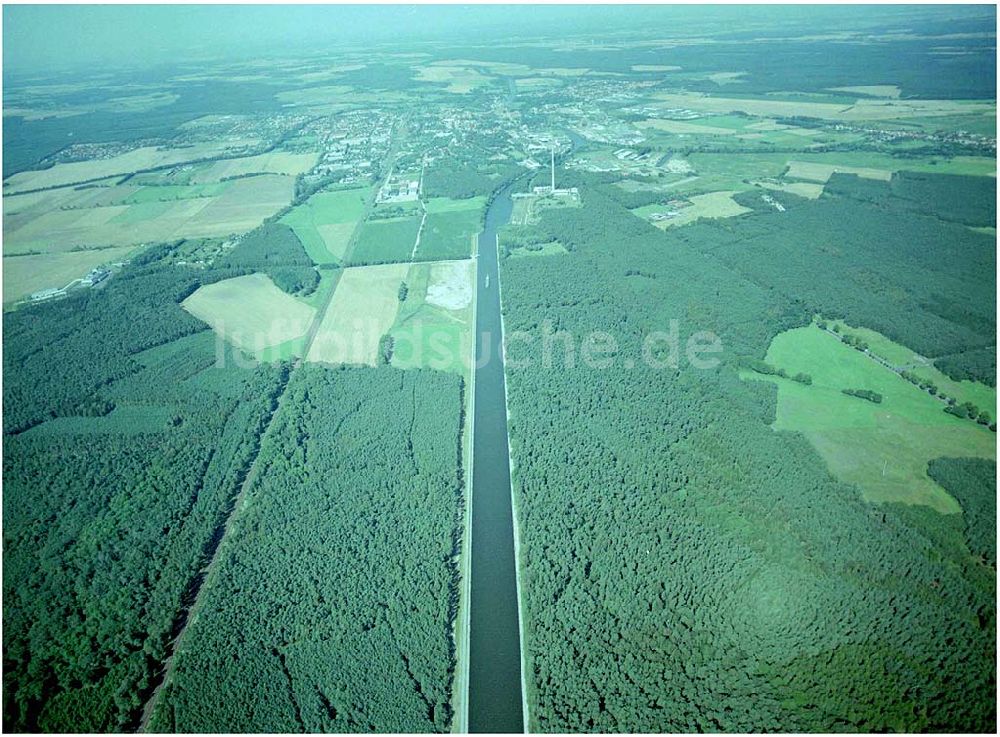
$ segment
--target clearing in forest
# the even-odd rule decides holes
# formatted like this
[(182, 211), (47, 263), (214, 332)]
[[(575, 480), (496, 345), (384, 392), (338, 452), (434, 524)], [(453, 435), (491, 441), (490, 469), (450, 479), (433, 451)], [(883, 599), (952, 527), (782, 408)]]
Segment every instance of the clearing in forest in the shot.
[(407, 293), (390, 333), (393, 339), (392, 365), (401, 368), (431, 368), (469, 374), (474, 323), (473, 300), (473, 285), (474, 271), (472, 259), (412, 264), (406, 277)]
[(473, 69), (462, 66), (443, 66), (433, 64), (419, 67), (414, 80), (418, 82), (446, 83), (445, 91), (458, 94), (466, 94), (478, 87), (490, 82), (491, 78), (482, 75)]
[(308, 353), (307, 360), (337, 364), (377, 365), (379, 361), (379, 347), (382, 337), (388, 333), (395, 320), (400, 304), (399, 297), (401, 284), (407, 279), (409, 264), (385, 264), (344, 268), (333, 297)]
[(677, 213), (671, 217), (652, 221), (655, 226), (662, 228), (681, 226), (693, 222), (701, 218), (725, 218), (738, 216), (751, 210), (740, 205), (731, 198), (735, 191), (718, 191), (689, 197), (690, 204), (680, 209), (665, 205), (650, 205), (631, 210), (634, 214), (646, 218), (656, 214)]
[[(944, 514), (961, 511), (956, 501), (925, 474), (929, 460), (941, 457), (969, 457), (996, 458), (996, 434), (968, 419), (960, 419), (944, 412), (944, 403), (830, 334), (813, 325), (787, 331), (775, 337), (767, 353), (766, 362), (792, 376), (801, 372), (809, 375), (813, 382), (808, 385), (780, 377), (743, 372), (744, 378), (774, 381), (779, 390), (774, 430), (800, 432), (809, 440), (839, 480), (859, 486), (866, 500), (873, 502), (896, 502), (927, 505)], [(880, 404), (841, 393), (845, 389), (867, 389), (883, 396)]]
[(182, 302), (182, 307), (190, 313), (210, 325), (215, 332), (242, 349), (259, 355), (268, 349), (304, 337), (315, 315), (315, 309), (280, 290), (266, 275), (257, 273), (202, 286)]

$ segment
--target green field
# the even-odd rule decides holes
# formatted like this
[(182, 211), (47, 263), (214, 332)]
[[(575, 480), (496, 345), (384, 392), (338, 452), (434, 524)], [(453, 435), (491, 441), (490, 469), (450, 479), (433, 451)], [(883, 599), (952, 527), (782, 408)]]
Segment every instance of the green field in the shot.
[[(898, 502), (927, 505), (943, 513), (960, 512), (958, 504), (925, 474), (929, 460), (940, 457), (996, 457), (996, 436), (986, 428), (943, 412), (943, 403), (814, 325), (787, 331), (775, 337), (767, 353), (767, 362), (791, 375), (801, 372), (811, 375), (812, 385), (804, 385), (793, 380), (744, 372), (744, 378), (771, 380), (779, 386), (775, 430), (801, 432), (815, 447), (837, 479), (859, 485), (866, 499), (873, 502)], [(880, 404), (842, 394), (843, 389), (869, 389), (884, 396)]]
[(830, 320), (829, 326), (838, 325), (844, 333), (858, 336), (868, 343), (872, 353), (886, 360), (897, 368), (908, 370), (923, 379), (932, 381), (944, 395), (956, 398), (959, 404), (971, 402), (981, 409), (989, 412), (992, 417), (996, 417), (996, 388), (971, 380), (955, 381), (936, 368), (931, 360), (889, 339), (877, 332), (864, 328), (851, 326), (841, 320)]
[(472, 345), (473, 315), (472, 286), (473, 273), (471, 260), (417, 264), (411, 266), (406, 278), (408, 289), (407, 299), (401, 305), (390, 333), (394, 340), (392, 365), (401, 368), (430, 368), (461, 373), (468, 378)]
[(486, 197), (482, 196), (477, 196), (464, 199), (456, 199), (444, 197), (432, 198), (428, 199), (425, 204), (426, 210), (428, 214), (432, 214), (465, 211), (480, 211), (484, 209), (486, 205)]
[(185, 185), (142, 186), (139, 190), (124, 198), (118, 204), (138, 204), (150, 202), (174, 201), (184, 199), (215, 197), (220, 195), (230, 186), (231, 182)]
[(454, 211), (445, 211), (427, 215), (415, 256), (419, 260), (443, 260), (470, 257), (473, 247), (471, 238), (481, 230), (481, 216), (478, 208)]
[[(718, 191), (690, 197), (691, 204), (679, 210), (673, 218), (666, 220), (651, 221), (655, 226), (663, 228), (681, 226), (695, 221), (701, 218), (722, 218), (733, 217), (748, 212), (748, 208), (741, 206), (732, 199), (733, 191)], [(655, 213), (665, 213), (674, 209), (670, 206), (653, 204), (641, 207), (631, 211), (644, 219)]]
[(356, 245), (351, 258), (352, 263), (360, 264), (410, 261), (420, 223), (420, 217), (404, 217), (383, 220), (367, 221), (361, 227)]
[(281, 219), (293, 229), (316, 264), (342, 262), (357, 222), (363, 218), (367, 201), (371, 193), (370, 188), (356, 188), (315, 194)]
[(952, 158), (920, 156), (909, 158), (898, 158), (882, 153), (846, 151), (842, 152), (818, 153), (797, 152), (793, 153), (693, 153), (688, 158), (698, 178), (670, 190), (679, 193), (718, 190), (745, 190), (753, 187), (751, 180), (782, 177), (789, 161), (797, 161), (851, 167), (896, 171), (903, 170), (947, 174), (996, 175), (996, 161), (990, 158), (957, 156)]

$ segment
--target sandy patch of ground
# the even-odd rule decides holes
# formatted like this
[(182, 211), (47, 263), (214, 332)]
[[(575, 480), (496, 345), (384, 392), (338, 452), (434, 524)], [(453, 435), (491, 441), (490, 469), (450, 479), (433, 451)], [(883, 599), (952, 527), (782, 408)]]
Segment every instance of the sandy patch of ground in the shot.
[(454, 261), (432, 264), (425, 302), (451, 310), (459, 310), (469, 305), (472, 299), (471, 260)]

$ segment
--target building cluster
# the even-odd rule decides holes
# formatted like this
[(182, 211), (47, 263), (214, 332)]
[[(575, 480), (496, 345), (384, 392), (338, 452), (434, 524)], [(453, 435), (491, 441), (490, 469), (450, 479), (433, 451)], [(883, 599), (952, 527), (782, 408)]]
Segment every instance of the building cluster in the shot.
[(92, 269), (88, 274), (81, 278), (74, 279), (66, 285), (62, 287), (57, 287), (47, 288), (31, 293), (29, 297), (30, 301), (35, 302), (41, 302), (64, 296), (72, 289), (77, 288), (86, 288), (94, 286), (106, 280), (111, 274), (110, 269), (105, 266), (99, 266)]
[(392, 133), (399, 122), (398, 114), (375, 109), (343, 112), (311, 122), (302, 130), (302, 134), (318, 140), (321, 151), (319, 160), (312, 170), (303, 177), (305, 185), (322, 179), (332, 179), (347, 184), (365, 180), (377, 173), (378, 162), (385, 157), (391, 144)]

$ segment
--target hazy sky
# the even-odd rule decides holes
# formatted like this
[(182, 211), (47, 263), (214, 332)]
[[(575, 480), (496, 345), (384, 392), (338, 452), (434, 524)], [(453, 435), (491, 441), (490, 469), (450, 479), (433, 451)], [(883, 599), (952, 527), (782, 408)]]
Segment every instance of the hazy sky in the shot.
[(5, 5), (3, 9), (3, 65), (18, 74), (84, 64), (118, 64), (132, 66), (180, 60), (187, 56), (251, 54), (257, 49), (287, 49), (288, 53), (320, 52), (329, 47), (390, 40), (458, 38), (476, 42), (484, 35), (493, 36), (502, 33), (540, 35), (552, 30), (554, 36), (568, 23), (576, 28), (606, 28), (630, 20), (628, 10), (612, 7), (568, 8), (557, 6), (522, 8), (499, 6), (376, 6), (242, 5), (201, 6), (133, 5), (75, 6)]
[(705, 32), (707, 21), (714, 21), (715, 31), (744, 29), (763, 20), (814, 21), (817, 26), (829, 28), (822, 15), (836, 14), (846, 21), (900, 11), (885, 8), (837, 8), (773, 6), (700, 7), (602, 6), (415, 6), (171, 5), (4, 5), (3, 10), (3, 59), (6, 75), (22, 75), (70, 67), (131, 67), (210, 56), (251, 56), (258, 51), (300, 53), (320, 52), (340, 46), (393, 40), (458, 39), (474, 43), (504, 35), (557, 35), (634, 29)]

